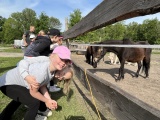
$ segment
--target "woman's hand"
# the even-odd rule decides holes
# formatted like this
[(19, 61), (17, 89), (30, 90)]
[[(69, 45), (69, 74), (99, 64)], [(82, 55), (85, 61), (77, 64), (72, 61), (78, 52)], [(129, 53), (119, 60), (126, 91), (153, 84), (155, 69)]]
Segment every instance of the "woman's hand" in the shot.
[(27, 82), (31, 87), (32, 89), (32, 87), (36, 88), (40, 88), (39, 87), (40, 84), (37, 82), (35, 77), (30, 75), (29, 75), (25, 77), (25, 79)]
[(47, 100), (49, 101), (45, 102), (46, 106), (50, 109), (53, 110), (57, 109), (57, 102), (54, 100)]

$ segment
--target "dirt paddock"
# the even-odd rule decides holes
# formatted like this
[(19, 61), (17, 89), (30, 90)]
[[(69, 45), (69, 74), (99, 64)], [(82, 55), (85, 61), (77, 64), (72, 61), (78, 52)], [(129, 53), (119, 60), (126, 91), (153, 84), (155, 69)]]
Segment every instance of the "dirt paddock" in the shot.
[(98, 67), (94, 69), (93, 67), (85, 62), (85, 56), (83, 55), (72, 54), (72, 58), (74, 62), (75, 62), (83, 68), (87, 69), (88, 70), (94, 74), (115, 85), (124, 90), (130, 94), (134, 96), (140, 100), (145, 102), (147, 104), (157, 109), (160, 109), (160, 67), (160, 55), (158, 54), (152, 54), (151, 59), (151, 65), (149, 73), (149, 79), (145, 79), (144, 76), (144, 74), (140, 72), (140, 76), (138, 78), (134, 78), (133, 76), (135, 72), (136, 72), (138, 68), (137, 66), (129, 65), (125, 65), (124, 70), (125, 74), (124, 79), (117, 82), (116, 83), (115, 79), (118, 75), (118, 70), (120, 66), (119, 64), (115, 65), (111, 65), (109, 64), (109, 60), (106, 55), (103, 62), (103, 60), (102, 59), (98, 65)]

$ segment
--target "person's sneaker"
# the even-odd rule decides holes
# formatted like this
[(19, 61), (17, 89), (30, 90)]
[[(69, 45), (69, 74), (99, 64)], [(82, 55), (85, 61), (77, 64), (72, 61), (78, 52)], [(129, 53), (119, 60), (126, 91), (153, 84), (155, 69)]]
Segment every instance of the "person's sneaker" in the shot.
[(57, 92), (61, 90), (62, 89), (54, 86), (50, 86), (49, 91), (52, 92)]
[(47, 110), (43, 112), (38, 110), (38, 114), (49, 117), (50, 116), (52, 115), (52, 111), (48, 109)]
[(35, 120), (47, 120), (47, 118), (48, 117), (44, 116), (37, 114), (35, 118)]

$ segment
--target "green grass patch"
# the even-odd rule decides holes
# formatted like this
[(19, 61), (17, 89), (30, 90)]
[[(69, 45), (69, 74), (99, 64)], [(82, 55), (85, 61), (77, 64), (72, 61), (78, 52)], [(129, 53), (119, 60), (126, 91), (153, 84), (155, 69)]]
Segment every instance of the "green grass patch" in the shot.
[(152, 51), (152, 54), (160, 54), (160, 51)]
[(7, 47), (1, 47), (0, 52), (5, 52), (18, 53), (22, 53), (22, 50), (19, 48)]
[(0, 44), (0, 47), (13, 47), (13, 44)]
[[(19, 57), (15, 58), (5, 57), (6, 58), (0, 57), (0, 75), (1, 75), (11, 69), (15, 67), (16, 67), (16, 64), (23, 58)], [(10, 101), (10, 99), (0, 92), (0, 113), (4, 108)]]
[(14, 57), (16, 58), (8, 57), (0, 57), (0, 75), (1, 75), (7, 71), (15, 67), (16, 67), (17, 63), (23, 58), (21, 57)]

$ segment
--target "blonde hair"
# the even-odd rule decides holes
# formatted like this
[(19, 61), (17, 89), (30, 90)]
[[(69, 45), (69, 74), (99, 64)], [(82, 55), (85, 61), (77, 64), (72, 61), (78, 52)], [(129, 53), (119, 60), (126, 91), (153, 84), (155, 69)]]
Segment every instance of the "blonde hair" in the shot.
[(47, 35), (46, 34), (44, 30), (40, 30), (38, 34), (41, 36)]
[(31, 25), (30, 27), (30, 31), (35, 31), (35, 26)]
[(62, 71), (66, 73), (65, 74), (69, 72), (71, 75), (71, 77), (67, 79), (61, 80), (59, 80), (56, 78), (53, 79), (56, 80), (58, 85), (60, 86), (63, 85), (63, 92), (65, 95), (69, 95), (68, 94), (70, 90), (70, 84), (73, 78), (74, 71), (73, 70), (72, 66), (71, 65), (67, 65)]

